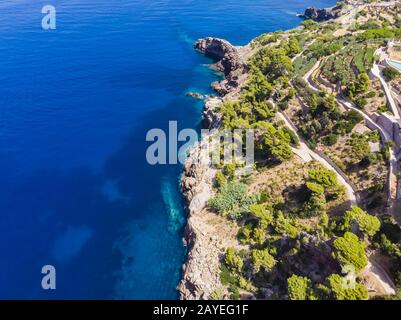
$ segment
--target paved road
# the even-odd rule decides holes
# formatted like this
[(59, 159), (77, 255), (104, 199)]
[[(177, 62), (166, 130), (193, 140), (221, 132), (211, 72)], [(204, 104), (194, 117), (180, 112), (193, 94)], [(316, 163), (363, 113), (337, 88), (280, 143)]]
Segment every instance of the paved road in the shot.
[[(353, 110), (359, 113), (365, 120), (369, 128), (373, 130), (378, 130), (382, 138), (383, 142), (393, 142), (392, 137), (380, 126), (375, 122), (372, 119), (367, 113), (359, 109), (351, 102), (340, 96), (336, 96), (335, 98), (338, 103), (348, 110)], [(389, 194), (389, 198), (391, 205), (390, 211), (393, 212), (393, 199), (395, 198), (394, 191), (396, 187), (397, 160), (395, 156), (394, 152), (390, 147), (389, 172), (388, 186)], [(312, 74), (319, 68), (321, 61), (320, 59), (304, 77), (304, 79), (312, 90), (319, 91), (319, 89), (312, 79)]]
[(278, 113), (279, 116), (291, 130), (295, 133), (299, 140), (300, 144), (299, 148), (293, 148), (294, 153), (298, 155), (302, 159), (306, 162), (313, 160), (317, 161), (326, 168), (335, 172), (340, 183), (344, 185), (346, 189), (346, 193), (351, 205), (357, 205), (357, 200), (356, 191), (351, 185), (350, 181), (347, 181), (344, 173), (339, 171), (339, 169), (333, 166), (326, 160), (308, 147), (304, 140), (299, 136), (296, 128), (293, 124), (283, 112)]
[[(367, 265), (366, 270), (370, 273), (379, 281), (387, 295), (395, 293), (393, 282), (385, 270), (381, 267), (379, 263), (372, 258)], [(336, 101), (342, 105), (347, 109), (351, 109), (356, 111), (361, 114), (370, 127), (376, 128), (380, 133), (382, 137), (383, 141), (392, 141), (391, 137), (387, 133), (387, 132), (378, 125), (364, 112), (357, 108), (350, 102), (341, 97), (336, 97)], [(319, 91), (315, 84), (311, 78), (312, 74), (319, 68), (320, 64), (320, 59), (312, 68), (304, 77), (304, 78), (312, 90)], [(390, 167), (389, 188), (393, 187), (392, 186), (392, 181), (391, 177), (394, 173), (395, 166), (397, 162), (392, 149), (390, 149)], [(355, 190), (352, 189), (351, 185), (347, 183), (344, 179), (342, 179), (343, 183), (347, 188), (347, 193), (351, 193), (355, 196)], [(342, 177), (333, 167), (336, 173)], [(356, 198), (354, 200), (356, 203)]]
[(372, 74), (377, 78), (379, 79), (385, 92), (386, 96), (388, 100), (393, 114), (395, 119), (401, 119), (401, 118), (397, 105), (392, 96), (391, 93), (390, 89), (387, 84), (385, 80), (381, 75), (380, 69), (379, 68), (377, 64), (374, 64), (371, 70)]

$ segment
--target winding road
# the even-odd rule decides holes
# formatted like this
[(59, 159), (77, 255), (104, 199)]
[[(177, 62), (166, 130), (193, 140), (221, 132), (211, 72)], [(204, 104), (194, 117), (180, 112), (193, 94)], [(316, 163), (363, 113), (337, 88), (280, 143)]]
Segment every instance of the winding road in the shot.
[(381, 73), (378, 65), (374, 64), (371, 70), (371, 72), (375, 77), (379, 79), (384, 90), (387, 98), (390, 105), (390, 107), (395, 119), (401, 119), (401, 118), (397, 105), (392, 96), (391, 93), (390, 89), (387, 84), (385, 80), (381, 75)]
[[(364, 119), (368, 127), (372, 130), (378, 130), (381, 136), (383, 143), (388, 142), (393, 142), (392, 137), (380, 126), (365, 112), (356, 107), (353, 103), (345, 99), (344, 97), (337, 95), (334, 99), (347, 110), (353, 110), (359, 113)], [(392, 148), (390, 148), (389, 171), (388, 185), (390, 205), (390, 210), (393, 214), (393, 201), (396, 196), (393, 191), (396, 191), (396, 187), (397, 159)], [(317, 92), (321, 91), (320, 90), (317, 84), (315, 84), (312, 78), (313, 73), (320, 67), (321, 61), (320, 59), (312, 68), (303, 78), (311, 89)]]
[[(386, 294), (395, 294), (395, 287), (390, 277), (387, 273), (376, 260), (370, 259), (368, 264), (365, 269), (369, 273), (380, 283), (383, 289)], [(356, 191), (347, 180), (343, 178), (343, 172), (335, 168), (322, 158), (317, 155), (311, 150), (307, 146), (304, 142), (300, 140), (302, 154), (308, 151), (310, 156), (318, 161), (326, 167), (334, 170), (342, 183), (346, 186), (347, 194), (351, 202), (357, 203)], [(369, 127), (378, 130), (384, 142), (393, 141), (386, 131), (372, 120), (369, 115), (359, 109), (353, 104), (342, 97), (336, 96), (335, 98), (338, 103), (348, 110), (353, 109), (363, 116)], [(322, 60), (318, 60), (315, 64), (305, 75), (304, 79), (312, 90), (316, 92), (320, 91), (318, 87), (311, 78), (313, 74), (320, 66)], [(395, 174), (395, 167), (397, 163), (393, 150), (390, 147), (390, 159), (389, 164), (390, 170), (389, 177), (389, 181), (390, 199), (391, 197), (392, 179)], [(298, 138), (300, 138), (296, 132), (295, 126), (287, 119), (285, 114), (280, 113), (280, 115), (288, 126), (297, 134)]]
[(351, 183), (344, 173), (339, 170), (339, 168), (335, 167), (331, 164), (325, 159), (321, 156), (309, 148), (302, 138), (298, 134), (296, 128), (284, 112), (279, 112), (278, 114), (281, 119), (285, 122), (286, 126), (290, 128), (299, 139), (299, 148), (292, 148), (293, 152), (299, 156), (303, 161), (307, 162), (312, 160), (316, 160), (318, 162), (326, 168), (335, 172), (340, 183), (344, 185), (346, 189), (346, 193), (351, 205), (358, 205), (356, 191), (351, 184)]

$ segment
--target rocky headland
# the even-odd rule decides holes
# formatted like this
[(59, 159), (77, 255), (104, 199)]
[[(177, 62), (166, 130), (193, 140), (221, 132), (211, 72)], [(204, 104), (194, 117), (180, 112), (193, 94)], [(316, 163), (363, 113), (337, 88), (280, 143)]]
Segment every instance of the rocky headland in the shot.
[(307, 8), (302, 16), (306, 19), (311, 19), (315, 21), (320, 22), (328, 20), (337, 18), (339, 16), (341, 9), (341, 7), (337, 6), (336, 7), (330, 8), (324, 8), (320, 9), (315, 7), (311, 7)]
[[(178, 288), (182, 299), (208, 299), (211, 293), (220, 286), (219, 271), (219, 261), (226, 248), (238, 244), (234, 235), (239, 231), (234, 223), (227, 224), (226, 220), (204, 210), (208, 201), (213, 194), (213, 183), (216, 170), (205, 161), (209, 155), (206, 150), (202, 148), (203, 140), (191, 150), (184, 169), (181, 185), (184, 196), (187, 201), (188, 219), (184, 237), (184, 241), (188, 249), (188, 255), (187, 260), (183, 267), (183, 276)], [(220, 97), (206, 97), (202, 120), (202, 127), (208, 129), (217, 129), (220, 125), (220, 116), (216, 109), (225, 100), (234, 99), (240, 92), (241, 87), (245, 83), (247, 75), (247, 60), (253, 50), (250, 45), (239, 47), (234, 46), (227, 41), (222, 39), (208, 37), (197, 41), (194, 45), (195, 49), (215, 61), (211, 67), (224, 74), (224, 80), (211, 84), (215, 91), (219, 93)]]

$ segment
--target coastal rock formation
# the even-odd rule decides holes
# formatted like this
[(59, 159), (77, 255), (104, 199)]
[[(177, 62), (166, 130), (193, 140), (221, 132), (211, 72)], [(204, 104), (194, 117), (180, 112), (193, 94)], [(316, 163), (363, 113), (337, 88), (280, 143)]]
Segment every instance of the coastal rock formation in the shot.
[(215, 170), (205, 162), (208, 152), (207, 148), (202, 148), (202, 144), (207, 142), (204, 138), (200, 143), (191, 149), (189, 157), (185, 165), (181, 186), (184, 196), (187, 201), (187, 206), (189, 215), (184, 237), (184, 242), (188, 249), (188, 255), (187, 260), (183, 267), (183, 274), (182, 279), (178, 287), (181, 299), (187, 300), (194, 299), (207, 299), (219, 282), (218, 272), (219, 250), (217, 245), (211, 243), (210, 230), (207, 220), (202, 212), (213, 193), (213, 182)]
[(226, 40), (216, 38), (208, 37), (209, 38), (199, 39), (194, 45), (195, 49), (202, 53), (206, 56), (216, 61), (214, 65), (216, 69), (222, 72), (227, 76), (230, 72), (240, 68), (244, 65), (239, 54), (238, 50)]
[[(216, 169), (211, 166), (208, 161), (209, 155), (209, 149), (205, 148), (208, 138), (204, 136), (199, 144), (192, 148), (184, 168), (184, 172), (181, 182), (181, 189), (186, 200), (189, 215), (184, 237), (184, 241), (188, 249), (188, 255), (187, 260), (183, 267), (183, 276), (178, 288), (181, 299), (208, 299), (215, 290), (221, 287), (220, 280), (219, 261), (228, 246), (237, 246), (236, 234), (239, 228), (234, 224), (227, 224), (227, 220), (217, 216), (205, 210), (208, 201), (213, 194), (213, 186)], [(196, 41), (194, 48), (216, 62), (211, 66), (225, 75), (224, 81), (212, 83), (212, 87), (221, 95), (228, 99), (233, 97), (238, 93), (247, 76), (246, 65), (247, 56), (250, 52), (250, 46), (240, 47), (235, 47), (225, 40), (214, 38), (207, 38)], [(220, 97), (207, 97), (205, 103), (202, 119), (202, 127), (206, 129), (216, 129), (220, 126), (221, 118), (217, 107), (224, 101)]]
[[(236, 223), (227, 223), (227, 220), (205, 210), (208, 200), (213, 196), (213, 186), (216, 169), (208, 163), (209, 149), (205, 147), (208, 137), (203, 137), (199, 144), (192, 148), (185, 165), (181, 185), (182, 192), (187, 202), (187, 207), (189, 215), (184, 237), (184, 241), (188, 249), (188, 255), (187, 260), (183, 267), (183, 276), (178, 288), (181, 299), (208, 299), (217, 288), (225, 291), (220, 282), (220, 259), (228, 247), (235, 247), (239, 245), (236, 237), (238, 230)], [(194, 48), (216, 62), (210, 66), (224, 74), (225, 78), (221, 82), (215, 81), (212, 86), (223, 98), (210, 96), (206, 98), (202, 119), (202, 129), (216, 129), (220, 126), (221, 118), (217, 108), (223, 101), (235, 98), (247, 78), (247, 67), (246, 62), (252, 51), (251, 46), (235, 47), (225, 40), (210, 37), (196, 41)]]
[(182, 300), (190, 300), (209, 299), (211, 294), (217, 289), (225, 291), (220, 282), (220, 259), (225, 252), (227, 247), (234, 247), (238, 244), (234, 235), (238, 232), (237, 226), (233, 223), (227, 223), (227, 220), (205, 210), (192, 215), (189, 219), (185, 234), (186, 244), (188, 248), (188, 254), (187, 261), (183, 267), (183, 277), (178, 287), (180, 294)]
[(208, 98), (205, 103), (205, 104), (202, 116), (202, 127), (206, 129), (217, 129), (220, 125), (221, 119), (221, 115), (217, 112), (217, 108), (222, 102), (223, 101), (219, 98)]
[(189, 92), (186, 94), (189, 98), (190, 97), (197, 100), (202, 100), (206, 97), (205, 96), (197, 92)]
[(232, 93), (238, 92), (242, 84), (246, 78), (246, 70), (247, 68), (246, 61), (251, 51), (250, 46), (238, 47), (234, 46), (225, 40), (216, 38), (209, 37), (207, 38), (200, 39), (194, 44), (194, 48), (216, 62), (210, 66), (224, 74), (225, 78), (222, 82), (215, 81), (212, 85), (213, 89), (221, 95), (223, 96)]
[(339, 7), (318, 9), (314, 7), (308, 7), (305, 11), (305, 12), (303, 16), (307, 19), (311, 19), (315, 21), (320, 22), (328, 20), (337, 18), (339, 15), (340, 9)]

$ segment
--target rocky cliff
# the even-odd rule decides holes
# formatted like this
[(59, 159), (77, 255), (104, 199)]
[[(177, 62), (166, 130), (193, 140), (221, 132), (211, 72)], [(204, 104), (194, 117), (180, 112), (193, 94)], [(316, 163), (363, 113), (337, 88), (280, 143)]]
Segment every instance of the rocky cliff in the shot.
[[(178, 288), (180, 292), (181, 299), (208, 299), (213, 291), (221, 286), (219, 278), (219, 261), (221, 256), (229, 246), (237, 246), (236, 234), (239, 228), (234, 224), (205, 210), (207, 202), (213, 194), (213, 184), (216, 170), (208, 163), (209, 151), (202, 145), (206, 143), (207, 136), (200, 143), (191, 150), (185, 166), (181, 185), (184, 196), (187, 201), (188, 215), (189, 215), (184, 237), (184, 241), (188, 249), (188, 255), (187, 260), (183, 267), (183, 276)], [(215, 61), (211, 66), (226, 75), (223, 81), (211, 84), (221, 96), (206, 99), (202, 124), (203, 128), (214, 129), (220, 127), (220, 116), (217, 111), (219, 105), (226, 99), (233, 99), (240, 91), (241, 86), (245, 82), (247, 75), (247, 67), (246, 62), (251, 52), (250, 46), (236, 47), (224, 40), (215, 38), (207, 38), (196, 41), (194, 48)]]
[(238, 93), (241, 85), (245, 81), (247, 73), (247, 66), (246, 62), (252, 51), (250, 46), (235, 47), (226, 40), (216, 38), (208, 37), (197, 41), (194, 46), (195, 49), (216, 62), (210, 66), (223, 73), (225, 77), (224, 81), (212, 83), (212, 86), (216, 92), (223, 96), (230, 94), (234, 94)]
[(311, 19), (320, 22), (328, 20), (337, 18), (339, 16), (341, 9), (341, 7), (326, 8), (320, 9), (314, 7), (310, 7), (305, 10), (305, 11), (303, 16), (307, 19)]

